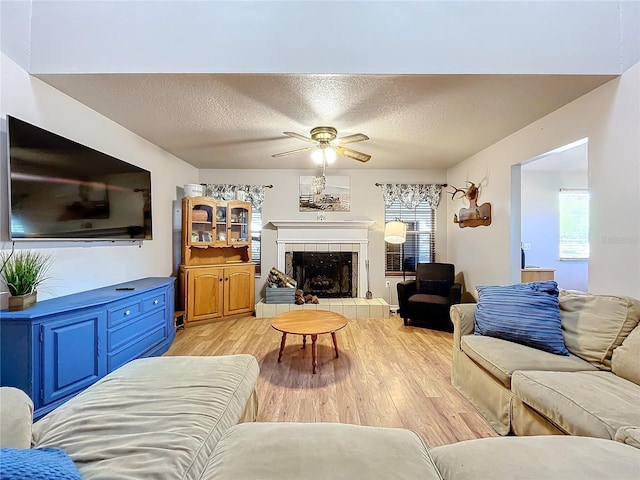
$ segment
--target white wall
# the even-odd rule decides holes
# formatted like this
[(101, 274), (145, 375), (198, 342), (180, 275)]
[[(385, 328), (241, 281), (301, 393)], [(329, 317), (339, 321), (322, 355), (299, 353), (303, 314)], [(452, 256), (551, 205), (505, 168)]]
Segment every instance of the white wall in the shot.
[(521, 241), (531, 246), (525, 253), (526, 264), (546, 268), (556, 269), (555, 280), (561, 288), (584, 291), (588, 289), (588, 260), (559, 261), (559, 189), (588, 189), (588, 183), (587, 172), (534, 171), (522, 170), (521, 211)]
[(31, 30), (32, 8), (33, 4), (31, 0), (24, 0), (22, 1), (0, 1), (0, 43), (1, 51), (4, 53), (23, 69), (28, 71), (29, 69), (31, 42)]
[[(511, 247), (513, 240), (510, 233), (511, 205), (511, 166), (586, 137), (589, 139), (589, 189), (591, 197), (590, 236), (590, 255), (588, 277), (588, 290), (594, 293), (609, 293), (624, 294), (640, 298), (640, 176), (640, 64), (636, 64), (619, 78), (606, 84), (526, 127), (455, 166), (447, 172), (447, 183), (459, 185), (466, 180), (479, 181), (486, 176), (488, 180), (480, 197), (481, 202), (491, 202), (493, 206), (492, 226), (460, 229), (452, 224), (448, 224), (448, 259), (465, 272), (466, 283), (471, 289), (480, 284), (510, 283), (512, 269), (520, 269), (519, 263), (511, 260)], [(460, 208), (459, 202), (449, 202), (449, 217)]]
[(128, 1), (103, 1), (99, 2), (47, 0), (33, 2), (31, 73), (151, 72), (286, 73), (534, 73), (619, 74), (627, 58), (636, 58), (639, 45), (627, 41), (622, 49), (621, 22), (630, 17), (624, 24), (624, 40), (637, 39), (639, 29), (637, 9), (623, 1), (374, 1)]
[(10, 58), (2, 53), (0, 85), (0, 134), (2, 138), (0, 177), (1, 194), (0, 203), (0, 248), (4, 251), (10, 250), (12, 244), (8, 240), (8, 200), (6, 114), (11, 115), (151, 171), (152, 195), (153, 240), (143, 242), (140, 246), (124, 242), (114, 244), (107, 242), (16, 242), (16, 248), (28, 248), (41, 249), (54, 255), (54, 261), (49, 280), (39, 292), (39, 299), (59, 296), (148, 276), (172, 276), (176, 240), (173, 230), (172, 208), (184, 184), (197, 182), (198, 173), (196, 169), (78, 102), (28, 74)]
[[(350, 176), (351, 202), (351, 212), (326, 212), (326, 220), (349, 219), (370, 219), (376, 223), (369, 230), (369, 250), (371, 289), (374, 296), (387, 299), (388, 295), (385, 285), (384, 265), (385, 259), (385, 247), (383, 238), (384, 224), (384, 205), (381, 188), (376, 186), (375, 182), (388, 183), (443, 183), (445, 176), (444, 170), (393, 171), (389, 170), (333, 170), (329, 168), (326, 175), (346, 175)], [(299, 176), (316, 175), (316, 170), (200, 170), (199, 183), (225, 183), (273, 184), (273, 189), (266, 189), (263, 214), (262, 252), (262, 271), (266, 272), (270, 268), (277, 265), (276, 232), (275, 227), (267, 224), (272, 220), (317, 220), (316, 212), (299, 212)], [(436, 213), (436, 261), (443, 261), (447, 258), (446, 229), (446, 196), (443, 192), (441, 203)], [(397, 304), (396, 287), (397, 277), (391, 277), (391, 304)], [(260, 298), (266, 279), (264, 274), (256, 283), (256, 298)]]

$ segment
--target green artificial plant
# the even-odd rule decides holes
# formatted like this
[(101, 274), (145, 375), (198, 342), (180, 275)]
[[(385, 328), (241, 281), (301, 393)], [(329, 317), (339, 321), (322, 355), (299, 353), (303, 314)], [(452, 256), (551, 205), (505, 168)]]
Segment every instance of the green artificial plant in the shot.
[(23, 250), (0, 254), (0, 274), (4, 283), (12, 296), (23, 295), (29, 294), (36, 291), (39, 285), (48, 279), (47, 272), (52, 260), (50, 255), (38, 252)]

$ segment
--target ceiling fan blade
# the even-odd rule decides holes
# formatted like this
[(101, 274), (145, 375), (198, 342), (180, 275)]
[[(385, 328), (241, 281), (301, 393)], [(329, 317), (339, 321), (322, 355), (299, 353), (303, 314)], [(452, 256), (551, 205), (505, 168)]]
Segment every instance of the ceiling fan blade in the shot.
[(336, 147), (336, 151), (341, 155), (347, 158), (357, 160), (364, 163), (370, 160), (371, 156), (367, 154), (350, 149), (342, 147)]
[(294, 132), (282, 132), (286, 135), (306, 142), (313, 143), (317, 143), (317, 141)]
[(369, 140), (369, 137), (363, 134), (359, 133), (357, 134), (349, 135), (344, 137), (338, 138), (331, 142), (332, 144), (337, 145), (341, 145), (349, 143), (357, 142), (362, 141)]
[(307, 147), (290, 151), (280, 153), (271, 155), (273, 157), (278, 157), (296, 153), (298, 153), (313, 150), (317, 147), (314, 146), (312, 147)]

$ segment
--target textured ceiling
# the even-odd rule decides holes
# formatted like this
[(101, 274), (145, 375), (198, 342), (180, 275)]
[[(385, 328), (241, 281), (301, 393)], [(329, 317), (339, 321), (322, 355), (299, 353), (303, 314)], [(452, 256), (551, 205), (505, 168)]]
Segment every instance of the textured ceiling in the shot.
[(369, 135), (370, 140), (348, 146), (373, 156), (367, 164), (339, 157), (334, 168), (373, 168), (396, 169), (445, 168), (457, 163), (610, 80), (611, 76), (536, 75), (325, 75), (87, 74), (69, 75), (38, 75), (41, 79), (114, 121), (198, 168), (311, 168), (309, 152), (271, 159), (271, 154), (309, 146), (303, 142), (283, 135), (282, 131), (292, 131), (308, 136), (311, 127), (329, 125), (337, 128), (339, 137), (357, 133)]

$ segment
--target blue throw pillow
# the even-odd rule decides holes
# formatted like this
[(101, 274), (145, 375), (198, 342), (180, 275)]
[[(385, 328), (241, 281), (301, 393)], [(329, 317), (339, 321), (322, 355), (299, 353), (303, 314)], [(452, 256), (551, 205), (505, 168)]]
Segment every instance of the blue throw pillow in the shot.
[(557, 283), (553, 281), (545, 281), (503, 286), (478, 286), (479, 299), (475, 315), (475, 334), (490, 336), (522, 344), (552, 353), (563, 355), (570, 355), (564, 343), (561, 325)]
[(2, 448), (0, 451), (0, 480), (21, 480), (25, 479), (38, 480), (83, 480), (77, 468), (71, 459), (65, 452), (60, 449), (54, 448), (44, 448), (24, 449)]

